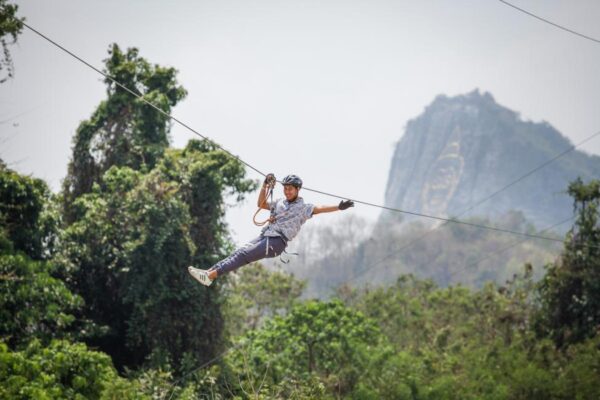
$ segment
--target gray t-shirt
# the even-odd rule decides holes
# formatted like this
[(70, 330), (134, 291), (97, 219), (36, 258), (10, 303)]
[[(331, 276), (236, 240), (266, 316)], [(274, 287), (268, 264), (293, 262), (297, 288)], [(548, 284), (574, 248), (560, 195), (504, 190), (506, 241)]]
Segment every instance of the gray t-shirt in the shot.
[(291, 241), (298, 233), (305, 222), (313, 215), (314, 205), (310, 204), (305, 204), (303, 198), (299, 197), (295, 201), (290, 202), (285, 199), (279, 199), (270, 204), (270, 208), (275, 217), (275, 221), (268, 224), (262, 231), (262, 235), (270, 237), (279, 236), (283, 236), (287, 241)]

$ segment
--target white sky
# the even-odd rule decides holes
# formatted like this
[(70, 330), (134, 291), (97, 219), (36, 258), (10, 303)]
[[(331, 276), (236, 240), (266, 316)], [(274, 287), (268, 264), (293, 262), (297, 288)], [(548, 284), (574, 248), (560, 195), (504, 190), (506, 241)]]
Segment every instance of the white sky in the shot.
[[(178, 68), (180, 83), (189, 91), (188, 97), (174, 109), (174, 115), (265, 172), (273, 172), (280, 178), (289, 173), (300, 174), (307, 186), (382, 204), (393, 148), (403, 133), (406, 121), (419, 115), (437, 94), (458, 95), (477, 88), (491, 93), (499, 103), (521, 113), (524, 119), (546, 120), (576, 143), (600, 129), (600, 45), (557, 29), (518, 12), (494, 0), (362, 1), (244, 0), (179, 1), (135, 0), (125, 1), (38, 0), (17, 2), (28, 23), (101, 69), (110, 43), (140, 48), (140, 55), (151, 62)], [(80, 121), (88, 118), (106, 93), (100, 76), (25, 29), (17, 45), (11, 47), (17, 76), (0, 87), (0, 157), (15, 170), (45, 179), (55, 191), (59, 190), (71, 152), (71, 139)], [(600, 38), (600, 1), (514, 0), (515, 4), (585, 34)], [(258, 233), (251, 221), (255, 196), (228, 211), (227, 218), (238, 245)], [(174, 124), (172, 132), (173, 145), (180, 147), (195, 135)], [(303, 197), (312, 203), (327, 204), (338, 201), (306, 192)], [(373, 220), (380, 211), (362, 206), (351, 211)], [(600, 155), (600, 140), (593, 140), (583, 149)], [(321, 224), (336, 220), (335, 215), (318, 216)]]

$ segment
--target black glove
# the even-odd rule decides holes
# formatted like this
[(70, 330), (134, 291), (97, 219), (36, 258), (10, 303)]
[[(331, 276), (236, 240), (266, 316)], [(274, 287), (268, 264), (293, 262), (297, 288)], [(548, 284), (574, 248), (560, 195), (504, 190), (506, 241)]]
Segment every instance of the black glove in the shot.
[(264, 185), (270, 186), (274, 186), (275, 182), (276, 184), (276, 179), (274, 174), (272, 173), (268, 173), (270, 174), (267, 174), (264, 181)]
[(340, 201), (339, 205), (338, 206), (339, 210), (344, 210), (346, 209), (354, 206), (354, 202), (351, 200), (348, 200), (344, 201)]

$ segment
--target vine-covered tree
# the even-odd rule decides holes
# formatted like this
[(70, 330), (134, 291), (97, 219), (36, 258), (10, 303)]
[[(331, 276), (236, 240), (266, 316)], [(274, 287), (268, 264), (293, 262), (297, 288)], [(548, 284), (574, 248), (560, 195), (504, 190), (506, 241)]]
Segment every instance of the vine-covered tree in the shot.
[(196, 284), (187, 274), (187, 265), (210, 265), (223, 253), (227, 245), (226, 228), (223, 221), (224, 205), (223, 194), (229, 191), (241, 195), (254, 187), (254, 183), (244, 179), (245, 170), (239, 162), (206, 143), (191, 141), (184, 150), (168, 150), (153, 170), (145, 173), (126, 167), (111, 167), (90, 191), (75, 201), (74, 208), (80, 217), (66, 229), (62, 240), (64, 258), (73, 274), (74, 289), (85, 299), (87, 316), (98, 323), (109, 328), (109, 334), (93, 342), (113, 357), (117, 366), (136, 366), (151, 357), (151, 365), (164, 365), (169, 362), (178, 365), (205, 360), (219, 350), (223, 326), (218, 285), (207, 289)]
[(65, 283), (59, 279), (55, 264), (48, 258), (52, 255), (57, 231), (57, 218), (53, 205), (53, 200), (45, 183), (41, 180), (21, 175), (0, 163), (0, 339), (13, 347), (24, 344), (33, 339), (38, 339), (47, 344), (52, 338), (71, 337), (71, 328), (75, 320), (77, 312), (82, 304), (82, 299), (69, 291)]
[[(73, 152), (64, 184), (64, 199), (67, 219), (72, 222), (70, 207), (77, 197), (91, 191), (92, 187), (111, 166), (126, 166), (136, 170), (148, 171), (156, 164), (168, 146), (170, 125), (168, 117), (106, 78), (107, 92), (107, 99), (101, 102), (90, 118), (79, 125), (73, 140)], [(105, 72), (126, 87), (167, 113), (186, 95), (186, 90), (176, 82), (176, 69), (151, 64), (139, 55), (138, 49), (132, 47), (123, 52), (116, 43), (109, 47), (109, 56), (105, 61)]]

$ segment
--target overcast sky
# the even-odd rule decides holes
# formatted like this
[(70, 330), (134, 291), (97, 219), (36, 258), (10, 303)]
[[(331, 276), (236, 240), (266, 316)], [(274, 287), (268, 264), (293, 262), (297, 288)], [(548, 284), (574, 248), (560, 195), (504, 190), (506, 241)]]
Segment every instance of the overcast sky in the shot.
[[(302, 176), (307, 186), (382, 204), (393, 148), (404, 132), (405, 122), (419, 115), (437, 94), (458, 95), (477, 89), (490, 92), (499, 103), (521, 113), (524, 119), (547, 121), (576, 143), (600, 129), (600, 45), (557, 29), (507, 7), (496, 0), (396, 1), (214, 0), (209, 1), (101, 0), (16, 1), (27, 23), (100, 68), (110, 43), (139, 48), (141, 56), (154, 63), (176, 67), (180, 83), (189, 91), (188, 97), (174, 109), (174, 115), (263, 171), (273, 172), (280, 178), (291, 172)], [(71, 139), (80, 121), (87, 118), (106, 95), (101, 76), (25, 29), (12, 50), (16, 78), (0, 86), (0, 157), (15, 170), (45, 179), (54, 191), (59, 190), (71, 153)], [(600, 1), (514, 0), (515, 4), (585, 34), (600, 38)], [(255, 197), (228, 210), (227, 217), (236, 243), (244, 243), (258, 232), (251, 221), (255, 206)], [(180, 147), (195, 135), (174, 124), (172, 131), (172, 145)], [(306, 192), (303, 197), (311, 203), (330, 204), (338, 201)], [(362, 206), (351, 211), (374, 220), (380, 211)], [(583, 147), (587, 152), (600, 154), (600, 138)], [(336, 220), (335, 215), (318, 216), (321, 224)]]

